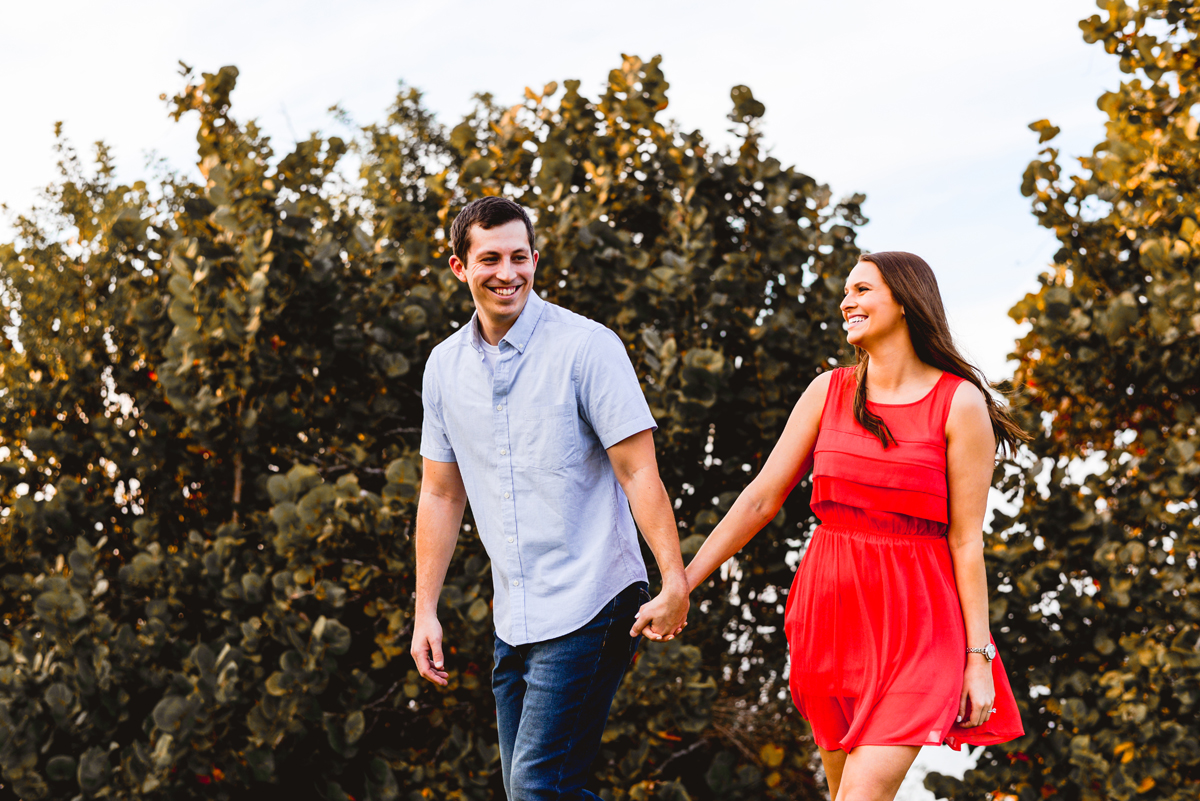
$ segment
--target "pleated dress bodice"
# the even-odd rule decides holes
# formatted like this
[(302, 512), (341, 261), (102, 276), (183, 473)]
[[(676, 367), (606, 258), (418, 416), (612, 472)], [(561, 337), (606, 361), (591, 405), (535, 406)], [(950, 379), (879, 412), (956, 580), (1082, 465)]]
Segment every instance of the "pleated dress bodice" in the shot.
[(854, 416), (852, 400), (855, 387), (854, 368), (841, 368), (833, 372), (814, 450), (812, 507), (822, 523), (882, 530), (919, 536), (944, 536), (949, 522), (946, 458), (945, 423), (956, 389), (964, 379), (944, 372), (932, 389), (918, 401), (904, 404), (879, 404), (868, 401), (868, 408), (885, 422), (896, 441), (885, 448), (880, 440), (860, 425)]

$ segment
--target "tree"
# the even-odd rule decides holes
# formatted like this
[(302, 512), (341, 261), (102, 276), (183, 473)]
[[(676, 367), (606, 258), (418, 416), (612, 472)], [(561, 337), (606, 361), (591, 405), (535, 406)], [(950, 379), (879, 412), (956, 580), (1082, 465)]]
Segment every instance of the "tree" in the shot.
[[(175, 119), (196, 118), (201, 185), (174, 174), (121, 186), (103, 146), (90, 172), (64, 142), (61, 176), (40, 212), (20, 218), (16, 240), (0, 246), (0, 278), (6, 310), (17, 318), (0, 357), (0, 546), (7, 573), (0, 582), (0, 792), (26, 799), (75, 795), (248, 798), (264, 789), (333, 798), (499, 798), (499, 770), (487, 668), (490, 658), (490, 570), (477, 539), (465, 532), (441, 604), (452, 681), (444, 691), (419, 680), (407, 654), (413, 573), (410, 536), (419, 481), (420, 374), (430, 348), (469, 318), (470, 298), (448, 271), (446, 228), (471, 197), (505, 192), (536, 212), (543, 256), (537, 284), (548, 298), (607, 323), (627, 344), (661, 428), (655, 437), (686, 550), (694, 550), (764, 457), (805, 384), (840, 354), (839, 279), (853, 262), (861, 196), (834, 205), (828, 189), (761, 152), (757, 123), (765, 111), (744, 86), (732, 90), (739, 149), (726, 153), (658, 118), (668, 102), (660, 63), (627, 56), (597, 101), (552, 84), (509, 110), (483, 95), (467, 120), (447, 131), (404, 86), (387, 119), (344, 139), (314, 135), (280, 157), (260, 129), (231, 115), (236, 68), (194, 78), (170, 103)], [(781, 604), (811, 519), (803, 490), (731, 570), (735, 589), (711, 582), (699, 596), (687, 639), (646, 647), (619, 695), (596, 772), (607, 799), (813, 797), (806, 731), (786, 700)]]
[[(1026, 170), (1023, 187), (1041, 224), (1053, 230), (1062, 244), (1040, 289), (1013, 307), (1012, 317), (1031, 326), (1016, 348), (1024, 425), (1038, 434), (1026, 458), (1010, 464), (1002, 487), (1021, 502), (1017, 515), (998, 515), (988, 553), (989, 568), (1002, 584), (992, 603), (992, 623), (1008, 664), (1037, 695), (1024, 703), (1025, 739), (987, 750), (963, 787), (937, 776), (930, 784), (942, 795), (979, 797), (998, 788), (1022, 799), (1061, 797), (1066, 799), (1195, 798), (1200, 791), (1200, 672), (1200, 579), (1197, 575), (1200, 397), (1200, 140), (1193, 105), (1200, 97), (1200, 10), (1191, 4), (1146, 0), (1134, 6), (1115, 0), (1080, 25), (1088, 42), (1102, 44), (1132, 78), (1097, 102), (1108, 115), (1105, 139), (1070, 173), (1050, 146)], [(1046, 143), (1059, 132), (1047, 120), (1030, 125)]]

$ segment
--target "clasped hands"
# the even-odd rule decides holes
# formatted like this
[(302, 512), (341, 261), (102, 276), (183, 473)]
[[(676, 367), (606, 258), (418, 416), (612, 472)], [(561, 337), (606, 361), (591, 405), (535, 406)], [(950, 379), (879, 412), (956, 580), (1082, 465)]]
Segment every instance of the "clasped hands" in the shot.
[(644, 636), (649, 639), (657, 641), (671, 640), (683, 631), (687, 624), (686, 620), (690, 602), (686, 579), (665, 580), (662, 589), (658, 595), (640, 607), (630, 632), (630, 637)]

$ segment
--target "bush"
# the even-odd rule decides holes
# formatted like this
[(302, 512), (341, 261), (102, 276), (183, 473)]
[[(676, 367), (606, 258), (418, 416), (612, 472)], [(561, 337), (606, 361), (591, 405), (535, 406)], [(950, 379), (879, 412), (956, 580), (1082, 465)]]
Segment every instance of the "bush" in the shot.
[[(1021, 506), (1015, 515), (997, 514), (988, 554), (989, 571), (1003, 590), (992, 595), (992, 629), (1017, 686), (1035, 689), (1022, 700), (1026, 738), (986, 750), (964, 785), (938, 776), (930, 784), (941, 796), (981, 798), (999, 791), (1025, 799), (1191, 799), (1200, 794), (1199, 653), (1196, 495), (1200, 417), (1200, 203), (1195, 170), (1200, 154), (1194, 103), (1200, 92), (1195, 53), (1200, 22), (1194, 9), (1173, 3), (1146, 0), (1135, 7), (1121, 2), (1101, 4), (1106, 13), (1080, 23), (1087, 41), (1101, 44), (1135, 77), (1097, 103), (1108, 115), (1107, 136), (1071, 175), (1059, 163), (1057, 150), (1049, 145), (1027, 169), (1023, 187), (1041, 224), (1054, 230), (1061, 244), (1039, 290), (1020, 301), (1010, 314), (1031, 329), (1017, 344), (1016, 382), (1023, 387), (1022, 422), (1037, 435), (1024, 456), (1008, 465), (1001, 486)], [(1059, 130), (1044, 120), (1031, 126), (1045, 143)]]
[[(668, 88), (657, 63), (627, 57), (597, 101), (551, 85), (508, 110), (483, 97), (469, 119), (446, 131), (405, 87), (384, 123), (361, 128), (351, 140), (314, 136), (280, 158), (257, 127), (231, 116), (234, 67), (192, 81), (172, 100), (174, 118), (198, 118), (199, 185), (175, 174), (119, 186), (103, 145), (90, 172), (63, 141), (61, 179), (0, 252), (5, 309), (20, 317), (0, 358), (0, 489), (3, 493), (0, 670), (0, 768), (8, 791), (22, 798), (122, 796), (249, 798), (270, 790), (332, 799), (501, 798), (489, 670), (491, 641), (489, 565), (476, 537), (463, 536), (441, 602), (451, 676), (444, 690), (419, 680), (407, 653), (414, 576), (410, 537), (419, 482), (420, 375), (430, 348), (469, 318), (470, 299), (448, 270), (446, 229), (458, 207), (481, 194), (507, 193), (536, 212), (543, 256), (538, 285), (548, 298), (607, 323), (627, 344), (661, 428), (656, 436), (664, 480), (679, 512), (684, 550), (693, 551), (765, 456), (803, 387), (839, 353), (840, 278), (854, 261), (860, 197), (832, 206), (828, 189), (761, 153), (757, 123), (764, 109), (743, 86), (732, 91), (741, 147), (726, 154), (658, 119)], [(803, 488), (732, 569), (733, 592), (714, 582), (701, 591), (685, 641), (647, 646), (617, 700), (596, 774), (607, 799), (814, 797), (809, 742), (786, 697), (781, 605), (811, 518)]]

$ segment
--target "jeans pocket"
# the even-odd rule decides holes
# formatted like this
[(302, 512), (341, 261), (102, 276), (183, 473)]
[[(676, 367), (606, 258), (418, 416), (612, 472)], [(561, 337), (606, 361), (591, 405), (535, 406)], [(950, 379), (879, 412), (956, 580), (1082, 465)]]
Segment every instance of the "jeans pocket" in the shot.
[[(626, 600), (625, 603), (634, 602), (632, 613), (633, 618), (636, 619), (637, 615), (641, 608), (651, 600), (647, 584), (641, 581), (638, 581), (626, 589), (622, 594)], [(636, 592), (629, 592), (634, 589)]]
[[(651, 600), (647, 585), (639, 581), (637, 585), (637, 608), (634, 612), (635, 620), (637, 612), (640, 608)], [(628, 669), (633, 669), (637, 658), (637, 649), (643, 636), (639, 635), (630, 638), (629, 649), (629, 656)]]

